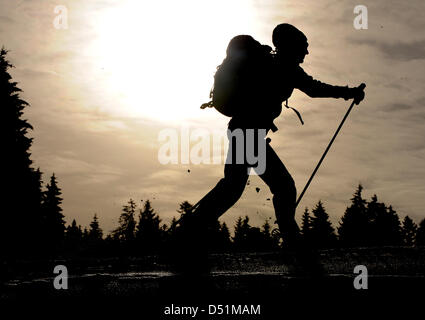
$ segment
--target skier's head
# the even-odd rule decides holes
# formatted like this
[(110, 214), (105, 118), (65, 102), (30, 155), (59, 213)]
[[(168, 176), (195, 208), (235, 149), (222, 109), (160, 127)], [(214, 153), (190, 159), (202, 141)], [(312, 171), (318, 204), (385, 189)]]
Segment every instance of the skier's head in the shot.
[(308, 47), (307, 37), (298, 29), (290, 24), (285, 23), (277, 25), (273, 31), (272, 40), (278, 54), (286, 59), (293, 60), (289, 62), (302, 63), (304, 60), (305, 56), (309, 53), (307, 49)]

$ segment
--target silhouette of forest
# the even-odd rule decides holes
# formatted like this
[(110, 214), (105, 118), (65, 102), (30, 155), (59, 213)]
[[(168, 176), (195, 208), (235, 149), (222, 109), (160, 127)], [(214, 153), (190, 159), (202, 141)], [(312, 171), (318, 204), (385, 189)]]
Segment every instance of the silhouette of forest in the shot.
[[(2, 226), (0, 236), (2, 258), (29, 258), (52, 257), (60, 255), (110, 255), (120, 256), (127, 255), (147, 255), (165, 253), (172, 247), (179, 226), (178, 222), (181, 217), (191, 212), (192, 206), (187, 200), (177, 204), (177, 214), (169, 224), (163, 223), (158, 212), (154, 209), (150, 200), (144, 200), (139, 203), (131, 199), (123, 205), (116, 228), (105, 235), (99, 224), (99, 218), (95, 213), (89, 226), (83, 228), (75, 219), (67, 226), (62, 208), (61, 190), (57, 177), (53, 173), (47, 183), (42, 182), (42, 170), (34, 167), (30, 151), (33, 139), (28, 136), (32, 126), (23, 116), (24, 110), (30, 105), (19, 97), (21, 91), (8, 72), (13, 66), (7, 61), (7, 51), (3, 48), (0, 53), (0, 98), (3, 114), (2, 134), (5, 148), (2, 158), (5, 178), (4, 199), (10, 205), (2, 210)], [(425, 246), (425, 218), (418, 225), (407, 215), (402, 220), (392, 206), (379, 201), (375, 194), (369, 201), (362, 197), (363, 186), (359, 184), (351, 199), (351, 203), (342, 215), (338, 226), (333, 226), (323, 202), (319, 201), (313, 209), (305, 208), (301, 223), (301, 233), (306, 242), (315, 248), (354, 247), (405, 246)], [(279, 249), (284, 243), (273, 220), (266, 219), (261, 227), (250, 225), (249, 216), (239, 217), (232, 228), (218, 221), (209, 230), (209, 252), (273, 251)]]

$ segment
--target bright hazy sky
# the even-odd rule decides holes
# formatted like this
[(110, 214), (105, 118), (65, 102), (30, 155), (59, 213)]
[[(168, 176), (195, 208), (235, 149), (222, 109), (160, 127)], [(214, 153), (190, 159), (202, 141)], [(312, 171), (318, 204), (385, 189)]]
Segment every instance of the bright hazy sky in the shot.
[[(122, 207), (131, 196), (135, 201), (150, 199), (163, 221), (168, 223), (183, 199), (195, 203), (216, 184), (223, 174), (223, 165), (161, 165), (157, 159), (159, 130), (182, 127), (225, 130), (228, 119), (213, 110), (200, 110), (198, 105), (207, 101), (215, 69), (224, 57), (228, 41), (237, 34), (250, 34), (263, 43), (271, 44), (271, 32), (278, 23), (289, 22), (303, 30), (309, 39), (309, 52), (303, 67), (312, 76), (327, 83), (352, 86), (366, 82), (366, 100), (353, 111), (296, 213), (299, 219), (305, 206), (311, 207), (322, 199), (335, 227), (359, 182), (365, 186), (364, 196), (368, 198), (376, 193), (379, 200), (393, 205), (401, 217), (408, 215), (418, 222), (425, 216), (425, 38), (424, 1), (407, 1), (383, 0), (368, 2), (369, 30), (357, 30), (353, 28), (354, 8), (359, 1), (255, 0), (160, 1), (130, 0), (0, 0), (0, 43), (10, 50), (9, 58), (16, 68), (10, 73), (24, 91), (22, 97), (31, 104), (24, 115), (34, 127), (32, 154), (35, 165), (43, 170), (45, 182), (54, 171), (62, 188), (64, 213), (68, 224), (74, 218), (85, 227), (96, 212), (106, 233), (115, 227)], [(342, 99), (311, 99), (300, 92), (295, 92), (289, 102), (302, 112), (306, 124), (302, 127), (292, 111), (284, 110), (276, 122), (280, 130), (270, 135), (273, 146), (292, 174), (300, 192), (349, 105)], [(232, 226), (239, 215), (248, 215), (255, 226), (274, 214), (268, 189), (258, 177), (251, 177), (251, 182), (240, 201), (221, 218)], [(56, 5), (64, 5), (68, 10), (68, 29), (55, 29), (53, 23)]]

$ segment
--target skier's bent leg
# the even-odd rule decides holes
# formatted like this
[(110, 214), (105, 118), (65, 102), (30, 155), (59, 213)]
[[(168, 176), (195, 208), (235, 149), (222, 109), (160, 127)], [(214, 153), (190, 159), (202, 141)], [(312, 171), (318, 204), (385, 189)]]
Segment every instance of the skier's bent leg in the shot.
[(225, 172), (224, 176), (210, 192), (200, 200), (199, 204), (194, 211), (194, 215), (199, 215), (199, 218), (209, 222), (215, 221), (239, 200), (244, 190), (248, 177), (246, 166), (242, 165), (227, 164), (225, 167)]
[(296, 246), (299, 240), (299, 228), (295, 220), (296, 198), (296, 188), (294, 180), (282, 162), (268, 143), (266, 149), (267, 155), (266, 162), (266, 171), (260, 176), (269, 187), (273, 195), (273, 201), (277, 222), (285, 243), (290, 246)]
[(204, 268), (198, 265), (204, 263), (209, 248), (214, 247), (214, 244), (209, 244), (209, 227), (214, 226), (218, 218), (237, 202), (243, 192), (248, 178), (247, 169), (245, 166), (228, 164), (225, 168), (224, 178), (220, 180), (214, 188), (205, 196), (201, 199), (199, 203), (193, 211), (186, 214), (181, 222), (181, 241), (182, 259), (186, 260), (186, 269), (191, 270)]

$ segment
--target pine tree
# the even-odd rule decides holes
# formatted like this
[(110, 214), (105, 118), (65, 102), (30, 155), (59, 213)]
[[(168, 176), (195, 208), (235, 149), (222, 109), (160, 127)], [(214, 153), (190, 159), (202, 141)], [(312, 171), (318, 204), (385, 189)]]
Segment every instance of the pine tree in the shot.
[(335, 231), (331, 224), (329, 220), (329, 216), (326, 211), (321, 201), (320, 200), (312, 212), (313, 216), (311, 220), (311, 237), (313, 242), (316, 247), (321, 248), (326, 248), (335, 246), (336, 242), (336, 238)]
[(173, 216), (172, 220), (170, 224), (170, 227), (168, 228), (168, 232), (172, 234), (173, 233), (174, 233), (177, 227), (177, 222), (178, 222), (176, 218), (176, 217)]
[(82, 238), (83, 242), (88, 242), (89, 240), (89, 232), (87, 228), (85, 226), (84, 229), (82, 233)]
[(376, 194), (372, 196), (371, 201), (367, 202), (366, 209), (366, 215), (369, 223), (367, 229), (364, 229), (364, 237), (367, 241), (366, 246), (372, 246), (381, 245), (383, 240), (382, 238), (385, 231), (385, 217), (386, 209), (385, 204), (379, 203)]
[(272, 227), (268, 219), (267, 218), (262, 226), (261, 231), (263, 238), (261, 249), (263, 251), (272, 251), (277, 249), (279, 244), (278, 240), (273, 236), (273, 232)]
[(400, 220), (398, 215), (391, 205), (387, 208), (386, 222), (387, 220), (388, 226), (385, 238), (387, 239), (386, 243), (383, 244), (386, 245), (401, 245), (402, 243), (402, 238)]
[(178, 220), (175, 218), (177, 217), (173, 217), (169, 227), (164, 235), (165, 239), (165, 241), (167, 244), (168, 247), (169, 245), (170, 241), (171, 243), (176, 241), (176, 237), (178, 225)]
[(150, 201), (146, 199), (143, 210), (140, 210), (139, 217), (139, 221), (136, 228), (136, 238), (139, 244), (139, 248), (144, 252), (156, 252), (160, 248), (162, 239), (162, 235), (163, 229), (161, 229), (160, 224), (161, 220), (152, 207)]
[(93, 219), (90, 224), (90, 228), (88, 232), (88, 235), (91, 241), (101, 241), (103, 238), (103, 232), (99, 225), (98, 219), (96, 214), (95, 213)]
[(266, 243), (268, 241), (271, 239), (271, 235), (272, 229), (268, 219), (265, 219), (265, 221), (261, 228), (261, 233), (262, 233)]
[(244, 251), (248, 249), (249, 249), (249, 232), (251, 228), (249, 224), (249, 217), (245, 215), (245, 218), (239, 217), (234, 228), (234, 230), (233, 243), (236, 250), (239, 250)]
[[(188, 234), (187, 230), (189, 230), (193, 231), (194, 225), (195, 225), (199, 224), (194, 221), (193, 221), (192, 217), (194, 217), (192, 209), (193, 209), (193, 205), (187, 201), (184, 201), (179, 204), (179, 209), (177, 209), (177, 211), (180, 215), (178, 222), (176, 223), (176, 227), (173, 232), (174, 232), (176, 236), (176, 232), (181, 236), (185, 237), (189, 235)], [(206, 233), (206, 230), (202, 231)]]
[(367, 237), (369, 241), (368, 245), (380, 246), (393, 245), (401, 245), (401, 233), (399, 217), (390, 205), (387, 209), (385, 204), (379, 202), (375, 194), (367, 205), (367, 215), (370, 222), (369, 229), (367, 232)]
[(407, 246), (412, 246), (415, 244), (415, 240), (416, 236), (417, 226), (409, 216), (406, 216), (403, 221), (402, 226), (403, 243)]
[(425, 219), (422, 219), (417, 230), (416, 235), (416, 245), (419, 246), (425, 246)]
[(181, 204), (180, 202), (179, 209), (176, 211), (181, 214), (180, 218), (182, 218), (186, 215), (190, 214), (192, 211), (192, 209), (193, 205), (187, 201), (183, 201)]
[(74, 218), (72, 222), (72, 223), (66, 227), (65, 240), (66, 245), (68, 249), (73, 250), (77, 249), (80, 245), (82, 241), (82, 236), (83, 236), (81, 228), (81, 226), (77, 226), (76, 220)]
[(364, 246), (370, 243), (365, 235), (365, 231), (368, 231), (370, 228), (369, 220), (366, 211), (366, 200), (363, 199), (361, 194), (363, 189), (362, 185), (359, 185), (351, 200), (352, 202), (351, 206), (347, 208), (341, 220), (340, 225), (338, 228), (338, 232), (340, 243), (344, 246), (349, 247)]
[[(35, 250), (41, 247), (41, 227), (42, 223), (41, 202), (42, 198), (41, 185), (41, 172), (32, 168), (30, 149), (33, 139), (27, 136), (32, 127), (23, 117), (24, 109), (30, 105), (20, 98), (21, 89), (17, 87), (17, 82), (13, 82), (8, 70), (14, 66), (6, 59), (7, 51), (3, 47), (0, 51), (0, 102), (2, 113), (2, 122), (1, 129), (3, 157), (1, 157), (2, 165), (5, 169), (3, 174), (5, 187), (3, 191), (4, 201), (1, 219), (3, 227), (0, 231), (0, 245), (2, 249), (0, 255), (36, 254)], [(4, 207), (9, 203), (10, 207)]]
[(134, 216), (137, 207), (133, 199), (128, 200), (128, 204), (123, 206), (122, 212), (119, 218), (119, 225), (112, 233), (114, 239), (122, 243), (130, 244), (134, 241), (135, 237), (135, 232), (136, 224)]
[(207, 237), (206, 237), (208, 249), (209, 252), (221, 252), (225, 250), (226, 250), (227, 243), (226, 242), (230, 239), (228, 238), (226, 239), (228, 231), (227, 225), (223, 226), (218, 220), (213, 220), (207, 227)]
[(68, 225), (66, 228), (66, 237), (73, 238), (79, 238), (82, 236), (81, 227), (82, 226), (77, 226), (76, 220), (74, 219), (73, 218), (71, 225)]
[(226, 223), (224, 222), (223, 222), (220, 227), (219, 234), (220, 235), (219, 240), (219, 245), (220, 249), (222, 252), (226, 252), (230, 250), (231, 242), (230, 233), (229, 228), (228, 228)]
[(65, 225), (64, 217), (61, 206), (62, 202), (61, 194), (61, 189), (58, 187), (55, 175), (53, 174), (50, 179), (50, 183), (46, 185), (46, 189), (48, 189), (44, 192), (43, 203), (44, 225), (44, 232), (47, 241), (47, 245), (52, 249), (58, 249), (62, 243), (64, 237)]
[(310, 242), (311, 240), (311, 217), (308, 208), (306, 207), (302, 217), (301, 234), (303, 238), (306, 242)]

